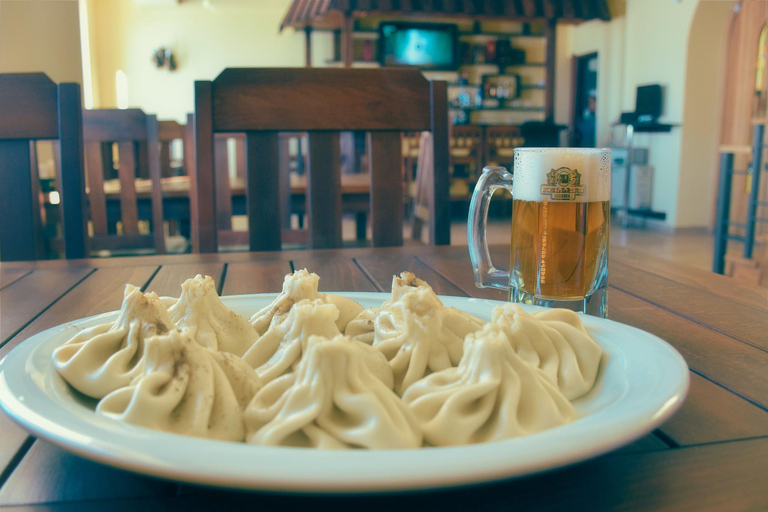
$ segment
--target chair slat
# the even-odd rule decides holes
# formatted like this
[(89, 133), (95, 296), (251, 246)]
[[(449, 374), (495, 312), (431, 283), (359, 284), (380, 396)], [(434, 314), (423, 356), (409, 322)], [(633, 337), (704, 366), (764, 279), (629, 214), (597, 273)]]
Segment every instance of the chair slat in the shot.
[(197, 216), (196, 231), (197, 250), (203, 253), (216, 252), (218, 248), (215, 220), (216, 210), (214, 167), (214, 153), (213, 149), (214, 141), (212, 115), (213, 107), (211, 82), (197, 81), (195, 85), (195, 114), (194, 118), (195, 136), (195, 175), (191, 175), (196, 182), (196, 212)]
[[(30, 163), (30, 175), (33, 222), (33, 230), (34, 228), (33, 240), (35, 255), (35, 259), (44, 259), (46, 250), (44, 237), (43, 220), (45, 218), (45, 212), (43, 208), (44, 201), (43, 201), (40, 183), (40, 179), (39, 164), (37, 152), (37, 141), (29, 141)], [(60, 169), (60, 165), (55, 168)], [(54, 156), (57, 152), (58, 151), (54, 151)], [(61, 190), (59, 186), (58, 190)]]
[(64, 236), (64, 252), (67, 259), (86, 257), (87, 237), (87, 228), (83, 141), (83, 127), (80, 86), (71, 82), (58, 85), (59, 97), (58, 107), (59, 111), (59, 133), (62, 182), (61, 186), (62, 206), (62, 220)]
[(163, 207), (163, 202), (161, 182), (162, 173), (160, 164), (158, 122), (155, 115), (148, 115), (146, 119), (147, 127), (147, 153), (149, 177), (152, 182), (152, 230), (157, 254), (165, 254), (165, 237)]
[(443, 81), (431, 81), (430, 86), (431, 118), (431, 126), (433, 145), (433, 161), (434, 165), (430, 206), (430, 243), (434, 245), (450, 245), (450, 187), (448, 133), (448, 117), (447, 84)]
[(33, 195), (29, 172), (19, 173), (18, 169), (31, 169), (30, 154), (30, 144), (28, 140), (0, 140), (0, 205), (0, 251), (3, 261), (35, 260), (34, 225), (34, 213), (31, 199)]
[(184, 145), (183, 149), (184, 153), (184, 169), (185, 173), (190, 179), (189, 206), (190, 204), (190, 224), (191, 228), (190, 233), (191, 243), (193, 252), (200, 252), (200, 250), (197, 225), (199, 227), (197, 200), (198, 196), (197, 189), (195, 157), (195, 133), (194, 114), (188, 114), (187, 119), (187, 123), (185, 126)]
[(230, 184), (228, 153), (228, 139), (224, 136), (214, 136), (214, 172), (216, 187), (216, 206), (217, 204), (216, 216), (217, 230), (224, 231), (232, 229), (232, 196)]
[(281, 222), (281, 227), (286, 230), (290, 229), (291, 225), (290, 204), (291, 197), (290, 182), (290, 156), (289, 147), (292, 134), (286, 133), (279, 134), (279, 195)]
[[(368, 132), (369, 161), (371, 180), (371, 190), (377, 192), (372, 195), (370, 205), (372, 232), (372, 241), (374, 246), (399, 246), (403, 244), (402, 228), (403, 224), (403, 182), (402, 178), (401, 137), (399, 132)], [(391, 179), (394, 174), (399, 179)]]
[(310, 238), (310, 249), (340, 247), (342, 239), (341, 224), (340, 146), (338, 132), (309, 132), (308, 200), (309, 204), (308, 210)]
[(249, 242), (250, 250), (254, 251), (267, 250), (281, 250), (281, 235), (279, 185), (279, 142), (277, 132), (248, 132), (246, 136), (247, 186), (247, 207), (250, 233)]
[(104, 166), (102, 158), (103, 154), (103, 143), (99, 142), (86, 142), (85, 146), (88, 181), (90, 213), (94, 234), (101, 235), (106, 235), (108, 231), (107, 224), (106, 197), (105, 197), (103, 180)]
[(135, 186), (135, 171), (136, 167), (135, 150), (134, 142), (118, 142), (119, 160), (119, 165), (118, 170), (121, 189), (120, 198), (120, 202), (121, 218), (123, 226), (123, 233), (126, 235), (138, 235), (138, 216)]

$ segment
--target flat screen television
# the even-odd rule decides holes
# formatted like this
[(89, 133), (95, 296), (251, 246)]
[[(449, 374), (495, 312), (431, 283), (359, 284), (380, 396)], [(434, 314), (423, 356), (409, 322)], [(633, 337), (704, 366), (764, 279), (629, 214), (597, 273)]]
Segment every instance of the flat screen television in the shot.
[(453, 24), (421, 24), (402, 22), (382, 22), (379, 26), (379, 48), (380, 62), (382, 66), (411, 66), (423, 69), (445, 70), (457, 68), (457, 27)]
[(663, 107), (663, 93), (662, 86), (654, 83), (653, 85), (637, 86), (635, 114), (639, 122), (655, 122), (661, 116)]

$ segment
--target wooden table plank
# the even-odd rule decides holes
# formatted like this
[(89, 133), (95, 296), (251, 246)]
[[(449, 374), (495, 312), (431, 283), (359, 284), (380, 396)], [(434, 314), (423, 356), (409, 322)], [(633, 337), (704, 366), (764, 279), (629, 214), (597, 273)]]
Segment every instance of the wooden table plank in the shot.
[(62, 270), (44, 270), (36, 271), (23, 279), (12, 284), (0, 291), (0, 348), (4, 345), (10, 338), (45, 309), (60, 298), (71, 288), (88, 275), (92, 271), (87, 269), (64, 269)]
[(175, 494), (177, 488), (176, 484), (145, 477), (106, 466), (70, 454), (43, 441), (37, 441), (0, 491), (0, 505), (4, 506), (21, 504), (129, 498), (167, 496)]
[(0, 290), (4, 288), (10, 284), (30, 274), (32, 270), (14, 269), (10, 269), (0, 268)]
[(281, 291), (285, 275), (292, 272), (290, 261), (285, 260), (260, 261), (258, 265), (241, 262), (228, 264), (222, 295), (232, 295), (258, 293), (277, 293)]
[(340, 258), (310, 257), (306, 257), (293, 260), (293, 267), (297, 270), (305, 268), (311, 272), (317, 273), (320, 278), (319, 290), (323, 292), (342, 291), (368, 291), (372, 292), (379, 291), (377, 287), (356, 263), (351, 258)]
[[(509, 297), (509, 291), (492, 288), (487, 288), (481, 289), (476, 287), (471, 263), (466, 249), (463, 251), (455, 251), (445, 254), (429, 254), (416, 256), (419, 260), (444, 276), (450, 276), (451, 281), (467, 295), (474, 297), (506, 301)], [(501, 258), (498, 253), (504, 250), (495, 252), (494, 262), (501, 263)], [(510, 251), (506, 248), (507, 253)]]
[(255, 508), (266, 510), (360, 510), (372, 511), (411, 510), (417, 511), (446, 509), (453, 510), (563, 510), (682, 511), (765, 510), (768, 505), (768, 493), (765, 488), (765, 476), (768, 471), (768, 438), (753, 440), (649, 452), (611, 455), (558, 471), (503, 483), (446, 491), (364, 497), (285, 496), (272, 494), (227, 492), (182, 485), (180, 496), (166, 501), (171, 510), (182, 510), (183, 504), (206, 508), (245, 510)]
[[(634, 260), (611, 256), (621, 270), (618, 285), (641, 291), (633, 295), (612, 288), (610, 299), (610, 318), (637, 326), (667, 340), (681, 352), (697, 374), (693, 374), (690, 395), (680, 412), (660, 428), (661, 437), (684, 447), (671, 449), (657, 436), (647, 436), (609, 456), (560, 471), (506, 483), (443, 492), (351, 498), (292, 497), (207, 490), (184, 485), (179, 496), (174, 496), (174, 485), (140, 477), (88, 462), (36, 441), (0, 490), (0, 503), (43, 503), (60, 510), (113, 507), (152, 510), (212, 507), (311, 509), (328, 506), (371, 510), (418, 509), (441, 507), (473, 509), (578, 509), (675, 510), (768, 509), (768, 495), (764, 476), (768, 468), (768, 436), (768, 406), (768, 352), (750, 345), (768, 327), (768, 316), (756, 317), (748, 327), (705, 316), (706, 325), (686, 319), (665, 303), (656, 303), (655, 288), (663, 287), (665, 300), (707, 289), (695, 272), (685, 271), (680, 279), (661, 262), (645, 268)], [(185, 278), (203, 268), (224, 269), (223, 294), (278, 291), (291, 266), (307, 265), (321, 275), (321, 290), (377, 288), (389, 292), (391, 275), (407, 268), (426, 280), (441, 294), (504, 297), (504, 292), (476, 290), (465, 247), (438, 248), (413, 246), (404, 248), (195, 255), (40, 263), (10, 267), (12, 271), (38, 270), (5, 288), (4, 292), (26, 281), (39, 271), (82, 271), (106, 263), (54, 304), (0, 350), (0, 357), (19, 341), (51, 324), (118, 307), (124, 281), (153, 285), (170, 293)], [(0, 463), (10, 461), (19, 448), (26, 450), (25, 434), (0, 417)], [(731, 316), (761, 309), (752, 294), (745, 300), (732, 300), (711, 292), (698, 305), (727, 304)], [(153, 278), (157, 266), (140, 270), (124, 268), (139, 263), (163, 266)], [(729, 328), (718, 333), (710, 324)], [(728, 335), (734, 329), (745, 341)], [(706, 314), (723, 316), (722, 308)]]
[[(47, 329), (84, 317), (119, 309), (122, 302), (124, 285), (128, 283), (141, 287), (147, 283), (156, 270), (156, 267), (133, 267), (102, 269), (94, 271), (61, 299), (41, 314), (0, 349), (0, 359), (16, 346), (31, 336)], [(4, 417), (0, 424), (3, 437), (2, 452), (4, 458), (8, 452), (17, 453), (27, 436), (21, 428)]]
[(614, 453), (618, 454), (639, 453), (645, 452), (666, 450), (671, 448), (657, 436), (652, 433), (641, 438), (634, 442), (619, 449)]
[(679, 411), (660, 427), (661, 431), (678, 445), (692, 445), (764, 436), (768, 436), (768, 412), (753, 405), (714, 383), (692, 372), (689, 394)]
[(178, 297), (181, 292), (181, 284), (186, 280), (194, 277), (198, 274), (211, 276), (215, 281), (217, 286), (217, 290), (221, 290), (222, 283), (221, 280), (225, 267), (224, 263), (190, 263), (178, 265), (163, 265), (152, 278), (146, 289), (148, 291), (153, 291), (162, 296)]
[(768, 366), (768, 353), (730, 337), (698, 324), (618, 290), (611, 290), (609, 315), (611, 319), (634, 326), (658, 336), (667, 341), (681, 353), (691, 368), (712, 380), (765, 408), (768, 408), (768, 374), (765, 370)]
[(391, 292), (392, 280), (394, 275), (398, 275), (405, 270), (411, 272), (428, 283), (437, 294), (457, 296), (467, 296), (465, 292), (443, 275), (413, 256), (385, 256), (372, 255), (355, 258), (357, 263), (368, 275), (373, 281), (377, 289), (387, 293)]
[(23, 456), (25, 445), (28, 435), (26, 431), (16, 425), (4, 412), (0, 412), (0, 432), (2, 436), (2, 442), (0, 442), (0, 487), (15, 467), (15, 463), (10, 467), (17, 455)]
[(634, 252), (626, 248), (611, 246), (610, 261), (615, 262), (666, 278), (681, 284), (695, 288), (713, 296), (722, 298), (728, 301), (768, 311), (768, 288), (744, 284), (732, 278), (668, 260)]
[(610, 282), (612, 287), (642, 298), (648, 302), (739, 339), (749, 342), (768, 350), (768, 333), (765, 328), (767, 312), (732, 302), (675, 282), (667, 278), (659, 277), (614, 261), (611, 265), (611, 273)]

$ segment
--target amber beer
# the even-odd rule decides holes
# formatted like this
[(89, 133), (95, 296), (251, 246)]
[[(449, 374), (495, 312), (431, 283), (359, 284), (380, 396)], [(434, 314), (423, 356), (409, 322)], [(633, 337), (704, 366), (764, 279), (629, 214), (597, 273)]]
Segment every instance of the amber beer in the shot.
[(595, 284), (599, 282), (596, 278), (601, 269), (601, 263), (608, 249), (610, 206), (609, 201), (579, 202), (562, 202), (513, 200), (512, 219), (511, 266), (520, 291), (546, 299), (578, 299), (589, 294)]
[[(607, 264), (610, 214), (610, 150), (589, 148), (516, 148), (513, 174), (500, 167), (486, 167), (473, 194), (468, 225), (469, 245), (477, 285), (509, 289), (510, 301), (549, 306), (564, 307), (606, 317)], [(510, 271), (497, 270), (490, 261), (485, 233), (488, 205), (495, 189), (506, 187), (513, 195)]]

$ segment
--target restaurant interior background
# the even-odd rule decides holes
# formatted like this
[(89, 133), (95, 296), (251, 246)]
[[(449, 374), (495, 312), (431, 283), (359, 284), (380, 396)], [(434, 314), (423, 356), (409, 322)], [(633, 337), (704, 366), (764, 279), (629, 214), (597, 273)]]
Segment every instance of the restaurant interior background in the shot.
[[(648, 149), (635, 168), (633, 207), (641, 214), (631, 216), (626, 231), (615, 224), (612, 243), (627, 245), (711, 269), (721, 151), (733, 151), (735, 169), (746, 169), (750, 159), (754, 117), (765, 116), (766, 3), (761, 1), (673, 0), (607, 0), (608, 18), (576, 23), (559, 22), (549, 35), (545, 24), (436, 16), (355, 14), (353, 21), (354, 67), (377, 67), (377, 27), (383, 21), (456, 23), (461, 64), (453, 70), (425, 71), (426, 77), (448, 80), (453, 122), (477, 125), (519, 125), (527, 121), (551, 121), (563, 127), (556, 144), (590, 143), (620, 149), (626, 145), (626, 126), (618, 124), (623, 113), (635, 111), (638, 86), (661, 85), (664, 106), (658, 122), (674, 126), (662, 133), (634, 133), (633, 147)], [(0, 72), (44, 72), (55, 82), (80, 82), (85, 109), (137, 107), (162, 119), (185, 123), (194, 106), (193, 80), (211, 80), (227, 67), (301, 67), (307, 64), (307, 36), (311, 41), (311, 66), (340, 66), (338, 16), (309, 32), (285, 19), (294, 1), (290, 0), (0, 0)], [(510, 33), (512, 49), (525, 51), (525, 61), (542, 65), (516, 68), (521, 88), (518, 99), (501, 101), (507, 108), (488, 108), (474, 92), (483, 86), (483, 75), (499, 75), (499, 69), (482, 54), (489, 41), (504, 39)], [(758, 222), (753, 260), (743, 261), (739, 240), (731, 240), (726, 272), (768, 285), (768, 270), (759, 270), (760, 258), (767, 259), (765, 223)], [(733, 180), (730, 219), (745, 222), (751, 179), (739, 174)], [(470, 163), (458, 172), (451, 193), (457, 203), (465, 204), (477, 170)], [(466, 244), (464, 224), (458, 214), (454, 220), (453, 244)], [(499, 241), (508, 239), (508, 220), (502, 214), (497, 222)], [(52, 154), (40, 154), (41, 173), (55, 168)], [(154, 58), (158, 48), (173, 53), (173, 67)], [(467, 153), (453, 142), (452, 154), (458, 160)], [(593, 123), (594, 138), (576, 134)], [(730, 233), (738, 238), (745, 227), (734, 226)], [(757, 218), (768, 217), (761, 203)], [(514, 139), (499, 145), (514, 146)]]

